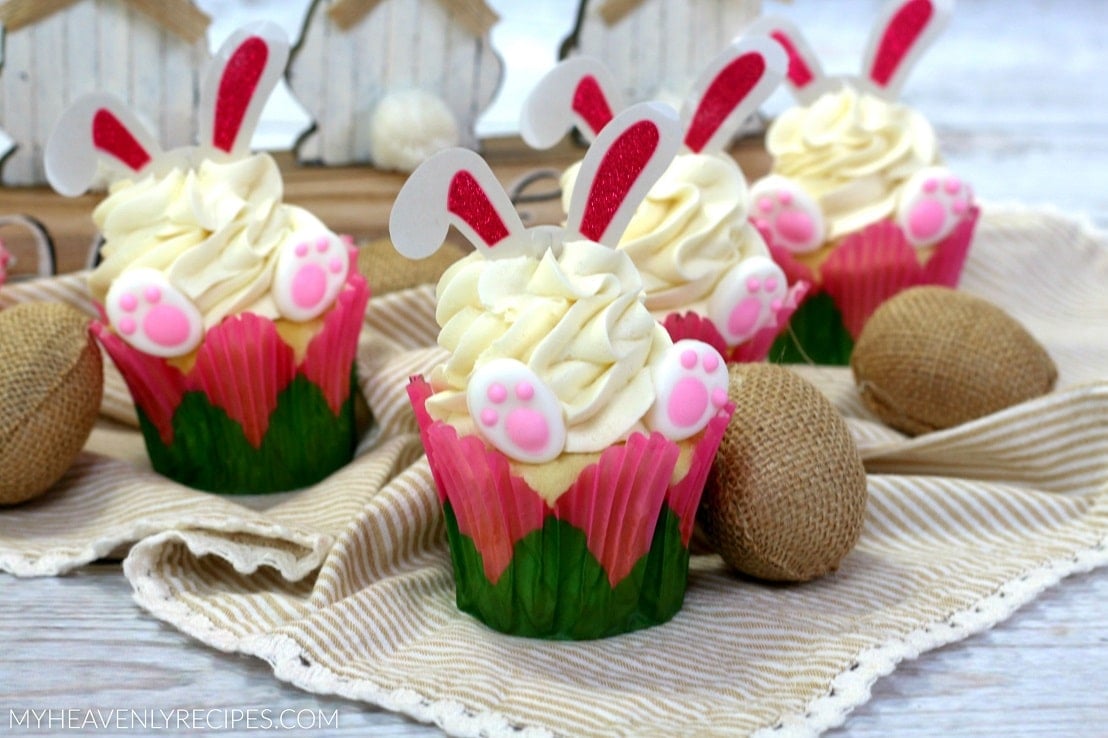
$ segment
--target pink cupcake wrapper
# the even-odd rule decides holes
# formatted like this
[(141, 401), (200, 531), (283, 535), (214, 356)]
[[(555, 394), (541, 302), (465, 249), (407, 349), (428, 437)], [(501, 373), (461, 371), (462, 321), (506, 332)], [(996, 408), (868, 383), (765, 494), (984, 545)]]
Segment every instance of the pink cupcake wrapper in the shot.
[(602, 565), (613, 588), (625, 578), (649, 549), (663, 504), (668, 504), (680, 518), (683, 542), (687, 545), (695, 520), (695, 513), (711, 463), (734, 408), (730, 403), (713, 418), (694, 449), (688, 473), (674, 485), (670, 483), (679, 455), (678, 445), (659, 434), (634, 434), (624, 443), (604, 450), (596, 463), (587, 466), (552, 507), (519, 476), (512, 474), (508, 458), (475, 436), (459, 437), (455, 429), (445, 422), (432, 420), (424, 407), (432, 388), (420, 377), (411, 377), (408, 392), (441, 501), (452, 506), (460, 532), (470, 537), (482, 557), (484, 573), (495, 584), (511, 562), (516, 542), (543, 526), (546, 517), (552, 515), (583, 531), (589, 551)]
[[(908, 242), (899, 226), (892, 219), (880, 221), (846, 237), (820, 267), (820, 282), (811, 292), (810, 297), (826, 291), (842, 315), (844, 327), (856, 339), (867, 320), (878, 306), (896, 294), (913, 286), (928, 285), (956, 286), (968, 254), (980, 209), (974, 206), (948, 237), (936, 245), (929, 260), (921, 266), (915, 248)], [(785, 272), (790, 281), (801, 279), (815, 283), (815, 276), (809, 268), (795, 260), (790, 252), (775, 245), (767, 236), (767, 244), (773, 257)]]
[(173, 418), (185, 392), (199, 391), (243, 428), (245, 437), (256, 448), (262, 445), (278, 396), (300, 372), (321, 390), (336, 415), (350, 393), (350, 371), (369, 294), (365, 279), (353, 269), (334, 307), (327, 312), (322, 329), (310, 342), (303, 360), (297, 365), (293, 348), (283, 342), (271, 320), (249, 313), (228, 317), (205, 334), (192, 369), (186, 374), (161, 357), (152, 356), (133, 348), (98, 320), (91, 328), (122, 374), (136, 404), (156, 428), (163, 443), (169, 446), (174, 441)]

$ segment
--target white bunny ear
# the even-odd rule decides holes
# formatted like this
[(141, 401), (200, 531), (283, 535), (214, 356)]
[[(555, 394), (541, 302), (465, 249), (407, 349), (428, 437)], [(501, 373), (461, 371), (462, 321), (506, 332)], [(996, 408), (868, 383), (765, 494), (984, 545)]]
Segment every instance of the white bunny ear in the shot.
[(767, 36), (753, 36), (743, 38), (731, 44), (726, 51), (715, 58), (698, 78), (682, 110), (682, 119), (685, 129), (685, 145), (693, 151), (720, 150), (725, 147), (743, 121), (750, 115), (771, 95), (787, 71), (788, 59), (782, 47)]
[(200, 144), (234, 156), (241, 156), (249, 150), (250, 139), (265, 103), (284, 71), (289, 55), (289, 42), (283, 30), (274, 23), (264, 22), (238, 29), (219, 49), (205, 78), (201, 93), (199, 135)]
[(862, 69), (864, 81), (874, 93), (890, 99), (896, 98), (908, 74), (920, 56), (946, 26), (953, 8), (953, 0), (895, 0), (884, 7), (867, 45)]
[(757, 20), (745, 29), (744, 34), (767, 36), (777, 42), (784, 51), (788, 59), (786, 82), (797, 100), (806, 106), (828, 90), (836, 86), (836, 82), (825, 74), (819, 61), (809, 43), (796, 25), (785, 19), (773, 16), (766, 16)]
[(524, 227), (508, 196), (486, 162), (474, 152), (463, 148), (451, 148), (435, 154), (414, 171), (399, 192), (391, 210), (389, 222), (390, 237), (396, 250), (408, 258), (419, 259), (430, 256), (444, 243), (450, 225), (454, 225), (472, 243), (489, 258), (519, 255), (520, 239), (509, 238), (524, 233)]
[(599, 60), (592, 57), (580, 56), (561, 62), (543, 77), (528, 96), (523, 105), (520, 127), (523, 140), (533, 148), (547, 149), (559, 142), (575, 124), (589, 140), (594, 140), (622, 106), (611, 71)]
[(122, 101), (111, 95), (97, 93), (81, 97), (63, 113), (46, 144), (44, 162), (47, 180), (56, 191), (66, 196), (76, 196), (85, 192), (96, 177), (98, 159), (112, 167), (136, 175), (145, 171), (162, 152), (156, 142)]
[(656, 103), (640, 103), (627, 109), (606, 126), (587, 152), (579, 170), (568, 210), (566, 231), (577, 233), (592, 241), (614, 247), (648, 191), (667, 168), (680, 147), (681, 131), (676, 112), (667, 106)]

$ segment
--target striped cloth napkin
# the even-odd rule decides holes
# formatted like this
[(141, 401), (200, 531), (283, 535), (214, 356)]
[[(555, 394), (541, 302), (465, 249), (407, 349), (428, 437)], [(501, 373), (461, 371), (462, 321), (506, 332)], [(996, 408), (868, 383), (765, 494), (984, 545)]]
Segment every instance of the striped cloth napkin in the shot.
[[(1108, 563), (1108, 239), (1056, 213), (990, 207), (980, 227), (962, 287), (1007, 309), (1047, 346), (1060, 367), (1060, 386), (1053, 394), (956, 428), (910, 440), (878, 423), (859, 403), (848, 369), (798, 367), (847, 417), (869, 471), (870, 500), (862, 539), (837, 573), (801, 586), (769, 586), (728, 573), (716, 556), (693, 556), (686, 606), (670, 624), (603, 641), (553, 644), (501, 636), (456, 610), (442, 517), (404, 391), (406, 378), (439, 362), (430, 286), (371, 299), (359, 355), (362, 389), (379, 423), (352, 464), (311, 489), (259, 498), (220, 498), (182, 488), (149, 471), (120, 377), (108, 373), (103, 423), (74, 467), (52, 492), (26, 506), (0, 512), (0, 569), (26, 576), (58, 574), (105, 555), (126, 553), (123, 570), (145, 609), (213, 648), (256, 655), (272, 664), (277, 677), (310, 691), (336, 693), (435, 723), (459, 735), (811, 735), (837, 724), (868, 698), (871, 684), (900, 661), (990, 627), (1066, 575)], [(63, 277), (47, 283), (23, 283), (0, 293), (0, 303), (48, 297), (88, 306), (80, 277)]]

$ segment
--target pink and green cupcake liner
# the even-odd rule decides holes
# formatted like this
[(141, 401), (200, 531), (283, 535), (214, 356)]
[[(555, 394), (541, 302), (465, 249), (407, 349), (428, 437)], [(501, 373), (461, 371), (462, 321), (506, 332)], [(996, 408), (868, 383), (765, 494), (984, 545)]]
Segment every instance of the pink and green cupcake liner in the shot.
[(820, 268), (821, 283), (817, 282), (812, 271), (794, 258), (790, 251), (774, 244), (771, 233), (763, 232), (772, 256), (785, 273), (790, 283), (802, 280), (816, 285), (799, 304), (788, 323), (788, 330), (775, 339), (768, 351), (768, 360), (780, 363), (812, 363), (830, 365), (848, 365), (854, 344), (866, 322), (878, 306), (898, 293), (915, 286), (928, 285), (956, 287), (968, 254), (980, 210), (974, 206), (950, 235), (936, 245), (929, 260), (921, 266), (915, 248), (908, 242), (899, 226), (891, 220), (881, 221), (845, 238)]
[(729, 404), (713, 418), (695, 443), (688, 472), (677, 482), (671, 481), (679, 454), (678, 445), (659, 434), (634, 434), (624, 443), (605, 450), (551, 506), (512, 470), (509, 458), (473, 435), (459, 436), (451, 424), (432, 420), (424, 407), (433, 390), (422, 378), (413, 376), (408, 391), (443, 508), (454, 571), (458, 607), (494, 629), (508, 634), (549, 639), (591, 639), (611, 636), (663, 623), (680, 611), (687, 583), (690, 539), (706, 477), (734, 407)]
[(185, 373), (163, 358), (146, 354), (130, 346), (101, 322), (94, 322), (93, 332), (118, 367), (132, 395), (151, 463), (156, 471), (187, 486), (212, 492), (251, 494), (290, 490), (314, 484), (351, 460), (358, 436), (354, 416), (355, 371), (354, 360), (369, 293), (365, 278), (352, 270), (334, 305), (323, 317), (323, 326), (311, 340), (302, 359), (297, 360), (293, 347), (285, 343), (271, 320), (249, 313), (228, 317), (206, 333), (191, 369)]

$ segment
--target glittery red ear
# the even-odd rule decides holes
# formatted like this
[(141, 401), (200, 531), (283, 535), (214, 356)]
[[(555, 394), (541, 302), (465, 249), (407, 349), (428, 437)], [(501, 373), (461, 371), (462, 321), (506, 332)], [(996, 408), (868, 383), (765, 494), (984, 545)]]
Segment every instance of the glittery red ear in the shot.
[(119, 99), (107, 94), (91, 94), (79, 99), (63, 113), (49, 139), (44, 154), (44, 161), (47, 178), (53, 188), (63, 195), (74, 196), (85, 192), (96, 176), (98, 160), (113, 168), (134, 176), (146, 170), (162, 152), (153, 138)]
[(886, 97), (892, 98), (897, 96), (908, 74), (918, 58), (944, 28), (952, 10), (953, 0), (895, 0), (884, 7), (868, 43), (862, 67), (864, 77), (875, 90)]
[(796, 98), (806, 104), (812, 101), (832, 85), (826, 76), (819, 61), (807, 40), (796, 25), (785, 19), (772, 16), (767, 16), (757, 20), (746, 29), (744, 36), (763, 35), (774, 40), (784, 51), (788, 60), (786, 81)]
[(743, 122), (770, 96), (785, 74), (788, 62), (785, 52), (777, 43), (764, 36), (743, 38), (731, 44), (725, 52), (712, 61), (696, 81), (682, 111), (682, 118), (685, 123), (685, 145), (694, 152), (723, 149)]
[(605, 127), (588, 151), (582, 163), (575, 183), (567, 216), (566, 231), (603, 244), (615, 247), (638, 206), (649, 190), (670, 164), (680, 145), (680, 125), (675, 113), (666, 106), (654, 103), (640, 103), (624, 111)]
[(485, 161), (468, 149), (455, 148), (440, 152), (429, 159), (413, 172), (397, 196), (390, 214), (390, 236), (395, 248), (406, 257), (414, 259), (424, 258), (434, 253), (445, 241), (449, 228), (452, 224), (476, 247), (490, 257), (515, 255), (510, 237), (521, 233), (525, 230), (509, 198)]
[(575, 57), (559, 64), (542, 78), (524, 102), (520, 124), (521, 134), (525, 142), (532, 147), (543, 149), (555, 145), (575, 125), (592, 141), (622, 107), (611, 72), (597, 59), (590, 57)]
[(201, 97), (200, 144), (236, 156), (246, 153), (259, 116), (266, 101), (282, 75), (289, 56), (289, 43), (282, 29), (271, 23), (261, 23), (242, 28), (230, 37), (220, 48), (205, 79)]

